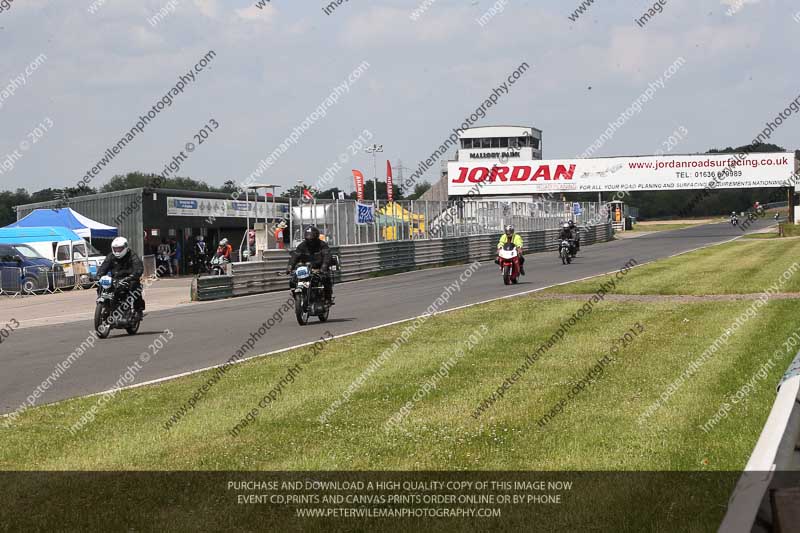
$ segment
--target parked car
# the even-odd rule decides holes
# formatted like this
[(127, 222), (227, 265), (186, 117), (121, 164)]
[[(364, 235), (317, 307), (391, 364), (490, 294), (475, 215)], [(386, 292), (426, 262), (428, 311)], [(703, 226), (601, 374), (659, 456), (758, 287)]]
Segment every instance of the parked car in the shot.
[(25, 244), (0, 244), (0, 287), (13, 292), (20, 290), (25, 293), (31, 293), (48, 289), (54, 289), (55, 280), (52, 272), (63, 272), (63, 267), (42, 256), (29, 246)]

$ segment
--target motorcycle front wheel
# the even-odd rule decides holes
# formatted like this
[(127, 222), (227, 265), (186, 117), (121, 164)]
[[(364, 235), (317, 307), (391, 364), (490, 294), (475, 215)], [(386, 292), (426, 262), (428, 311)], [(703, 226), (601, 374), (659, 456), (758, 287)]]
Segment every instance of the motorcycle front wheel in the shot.
[(99, 338), (103, 339), (107, 338), (111, 330), (111, 326), (107, 322), (109, 311), (106, 305), (98, 304), (96, 307), (94, 317), (94, 322), (95, 330)]
[(505, 285), (508, 285), (512, 282), (510, 281), (511, 275), (511, 268), (510, 266), (506, 266), (503, 271), (503, 280)]
[(141, 322), (138, 318), (135, 321), (131, 323), (128, 327), (125, 328), (127, 333), (130, 335), (134, 335), (138, 332)]
[(299, 294), (295, 294), (294, 298), (295, 300), (295, 311), (296, 317), (298, 324), (302, 326), (307, 324), (309, 319), (309, 312), (305, 308), (303, 295)]
[(562, 251), (560, 255), (561, 255), (562, 264), (566, 265), (567, 263), (567, 254)]

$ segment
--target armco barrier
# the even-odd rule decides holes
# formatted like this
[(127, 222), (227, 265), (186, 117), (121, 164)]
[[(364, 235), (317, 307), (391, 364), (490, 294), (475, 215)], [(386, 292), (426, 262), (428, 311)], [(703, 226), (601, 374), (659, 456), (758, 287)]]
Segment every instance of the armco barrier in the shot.
[[(394, 241), (337, 247), (331, 247), (332, 252), (340, 256), (340, 270), (336, 272), (335, 282), (352, 281), (373, 276), (378, 273), (405, 271), (430, 266), (478, 261), (491, 261), (495, 258), (498, 234), (406, 241)], [(230, 294), (220, 287), (213, 279), (230, 277), (201, 277), (193, 283), (192, 298), (198, 300), (216, 299), (212, 294), (220, 298), (253, 294), (288, 289), (288, 278), (283, 274), (289, 258), (289, 252), (285, 250), (270, 250), (263, 253), (263, 261), (235, 263), (231, 264), (232, 281)], [(519, 233), (524, 239), (526, 253), (556, 251), (558, 230), (539, 230)], [(583, 229), (581, 233), (581, 245), (588, 245), (611, 240), (613, 233), (610, 223)]]
[(797, 517), (800, 506), (800, 352), (798, 352), (778, 385), (777, 396), (758, 441), (730, 498), (727, 512), (718, 531), (727, 533), (748, 533), (752, 531), (797, 531), (800, 524)]
[(228, 275), (218, 276), (195, 277), (192, 283), (191, 290), (191, 296), (193, 301), (203, 301), (220, 299), (232, 297), (234, 295), (233, 284), (233, 276)]

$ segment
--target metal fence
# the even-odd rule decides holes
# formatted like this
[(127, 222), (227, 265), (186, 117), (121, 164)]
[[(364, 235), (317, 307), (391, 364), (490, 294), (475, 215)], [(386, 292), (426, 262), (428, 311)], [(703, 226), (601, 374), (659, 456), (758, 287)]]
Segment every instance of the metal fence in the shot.
[(451, 201), (447, 202), (406, 200), (394, 202), (360, 202), (373, 207), (373, 223), (359, 223), (357, 202), (352, 200), (339, 200), (304, 202), (290, 199), (291, 220), (289, 226), (292, 248), (302, 239), (303, 228), (312, 224), (318, 227), (328, 243), (334, 246), (365, 244), (381, 242), (473, 236), (501, 232), (505, 225), (513, 224), (517, 231), (537, 231), (557, 228), (566, 220), (573, 219), (578, 225), (593, 225), (605, 223), (608, 219), (606, 205), (593, 202), (561, 202), (545, 201), (523, 202), (483, 201)]
[[(490, 262), (496, 255), (497, 234), (487, 234), (441, 239), (426, 239), (411, 241), (389, 241), (378, 243), (332, 247), (331, 252), (340, 257), (340, 267), (333, 276), (336, 282), (354, 281), (389, 272), (397, 272), (432, 266), (481, 261)], [(261, 261), (230, 263), (229, 275), (200, 277), (194, 279), (192, 287), (192, 300), (211, 300), (288, 289), (288, 277), (283, 274), (289, 256), (287, 250), (271, 250), (264, 253)], [(558, 246), (557, 229), (520, 231), (524, 240), (526, 253), (553, 251), (553, 262), (557, 261), (556, 251)], [(586, 246), (611, 240), (613, 236), (611, 224), (606, 223), (582, 228), (582, 244)]]
[(49, 294), (60, 292), (65, 289), (83, 289), (92, 287), (95, 282), (89, 282), (84, 278), (73, 276), (67, 276), (63, 269), (55, 269), (43, 267), (0, 267), (0, 295), (14, 296), (21, 295), (34, 295)]

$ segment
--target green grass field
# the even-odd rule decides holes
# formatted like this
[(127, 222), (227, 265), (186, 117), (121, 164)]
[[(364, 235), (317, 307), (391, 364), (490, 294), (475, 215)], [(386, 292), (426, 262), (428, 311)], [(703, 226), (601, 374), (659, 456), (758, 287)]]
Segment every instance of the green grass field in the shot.
[[(685, 472), (672, 478), (603, 478), (580, 486), (566, 506), (541, 508), (540, 519), (567, 527), (603, 524), (621, 531), (637, 531), (657, 522), (688, 531), (715, 530), (724, 512), (727, 498), (759, 435), (775, 397), (774, 387), (795, 353), (782, 345), (798, 326), (785, 317), (800, 314), (800, 299), (773, 300), (757, 310), (696, 374), (686, 379), (669, 400), (654, 410), (648, 408), (754, 301), (622, 300), (605, 299), (584, 315), (498, 399), (475, 418), (476, 409), (584, 304), (606, 276), (528, 296), (478, 306), (430, 318), (322, 423), (318, 418), (354, 383), (376, 357), (402, 335), (406, 323), (330, 341), (308, 363), (309, 348), (296, 350), (236, 365), (181, 421), (167, 431), (163, 424), (214, 372), (207, 372), (120, 393), (97, 413), (96, 420), (74, 436), (68, 430), (99, 398), (75, 399), (26, 411), (8, 430), (0, 420), (0, 470), (50, 470), (317, 471), (321, 470), (406, 471), (640, 471)], [(726, 294), (758, 291), (769, 285), (795, 260), (800, 242), (752, 241), (726, 244), (633, 269), (617, 286), (616, 294)], [(211, 481), (201, 497), (206, 513), (185, 512), (172, 516), (173, 506), (165, 500), (159, 510), (176, 527), (207, 527), (210, 515), (220, 529), (240, 524), (239, 518), (226, 518), (226, 503), (215, 496), (221, 483)], [(708, 432), (700, 429), (741, 386), (753, 377), (770, 357), (774, 364), (745, 399)], [(569, 392), (628, 331), (637, 333), (585, 390), (569, 398)], [(234, 436), (230, 430), (297, 364), (300, 369), (278, 397)], [(54, 498), (71, 486), (64, 480), (48, 487), (25, 485), (13, 488), (12, 501), (25, 502), (30, 490)], [(476, 331), (480, 339), (435, 380), (436, 387), (425, 395), (418, 392)], [(404, 405), (412, 407), (399, 428), (385, 425)], [(164, 486), (154, 485), (141, 497), (161, 502)], [(263, 527), (262, 516), (251, 512), (240, 519), (254, 527)], [(665, 505), (682, 509), (677, 515), (656, 513)], [(509, 522), (523, 528), (529, 518), (519, 514)], [(559, 404), (562, 409), (545, 424), (539, 421)], [(796, 290), (798, 281), (791, 277), (782, 290)], [(627, 512), (633, 499), (639, 504), (635, 517)], [(121, 516), (110, 509), (104, 513), (113, 523)], [(37, 516), (61, 527), (60, 517)], [(684, 497), (687, 482), (699, 497)], [(706, 476), (688, 482), (686, 471)], [(184, 494), (178, 478), (175, 486), (175, 494)]]
[(784, 236), (789, 237), (795, 237), (800, 236), (800, 225), (787, 223), (783, 223), (782, 225), (784, 232)]
[(743, 238), (750, 239), (772, 239), (779, 238), (778, 232), (771, 232), (767, 233), (750, 233), (743, 236)]
[[(740, 240), (708, 248), (634, 268), (625, 277), (624, 282), (608, 292), (618, 294), (637, 294), (694, 295), (759, 293), (774, 285), (780, 276), (796, 262), (800, 269), (800, 240)], [(549, 289), (554, 293), (593, 293), (596, 289), (596, 283), (593, 279)], [(793, 275), (783, 285), (778, 286), (779, 292), (800, 292), (800, 275)]]
[[(753, 394), (745, 410), (708, 435), (696, 428), (797, 326), (783, 318), (800, 312), (800, 300), (772, 301), (740, 330), (728, 346), (641, 428), (635, 421), (645, 409), (751, 302), (602, 302), (531, 368), (509, 392), (476, 421), (471, 415), (476, 407), (576, 310), (584, 301), (520, 298), (514, 301), (515, 315), (508, 314), (508, 300), (438, 316), (428, 321), (322, 425), (317, 419), (403, 330), (403, 324), (329, 342), (315, 360), (305, 365), (284, 393), (234, 438), (229, 432), (306, 352), (298, 350), (236, 366), (178, 425), (167, 432), (162, 424), (211, 374), (207, 373), (121, 393), (98, 413), (97, 419), (74, 437), (67, 431), (98, 398), (75, 399), (25, 412), (11, 429), (0, 429), (0, 469), (82, 470), (87, 469), (247, 470), (344, 469), (658, 470), (737, 469), (745, 463), (774, 398), (773, 384), (791, 358), (791, 353), (773, 370), (769, 383)], [(773, 242), (752, 241), (714, 247), (632, 270), (614, 292), (621, 294), (691, 294), (757, 292), (774, 281), (797, 254), (798, 243), (785, 247)], [(570, 402), (562, 413), (542, 430), (535, 422), (637, 321), (647, 330), (611, 365), (595, 385)], [(468, 333), (482, 324), (489, 328), (485, 339), (463, 357), (431, 393), (415, 404), (402, 430), (382, 431), (383, 425), (453, 353)], [(591, 293), (601, 280), (592, 280), (555, 288), (554, 292)], [(800, 279), (791, 278), (783, 290), (796, 290)], [(757, 259), (766, 256), (774, 259), (765, 265)]]

